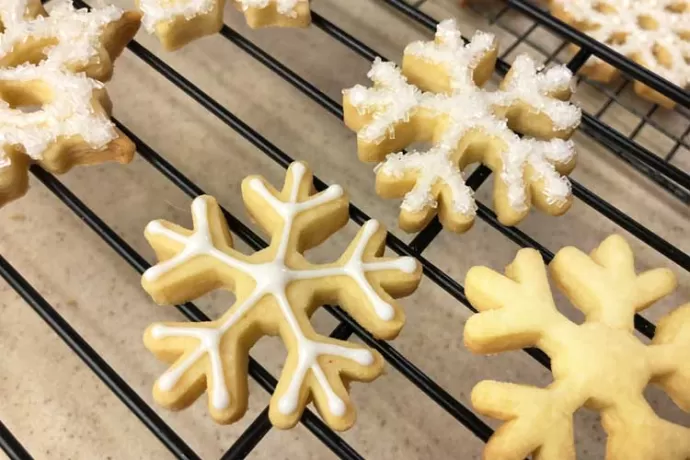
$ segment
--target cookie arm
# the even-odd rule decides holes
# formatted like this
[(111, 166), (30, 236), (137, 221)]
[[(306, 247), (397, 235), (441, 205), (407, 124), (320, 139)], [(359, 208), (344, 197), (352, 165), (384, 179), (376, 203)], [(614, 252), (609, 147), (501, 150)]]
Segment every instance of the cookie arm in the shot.
[(378, 353), (363, 346), (319, 335), (314, 330), (304, 312), (294, 312), (296, 329), (292, 331), (292, 326), (284, 325), (281, 335), (289, 351), (281, 376), (270, 403), (269, 416), (274, 426), (283, 429), (292, 428), (299, 420), (307, 404), (313, 399), (318, 411), (330, 426), (339, 431), (347, 430), (355, 423), (356, 413), (348, 392), (349, 381), (370, 382), (381, 374), (384, 363), (383, 359)]
[(614, 328), (632, 331), (634, 313), (644, 309), (655, 301), (667, 295), (675, 289), (677, 283), (674, 275), (669, 269), (656, 269), (637, 275), (635, 271), (633, 254), (631, 248), (621, 236), (614, 235), (609, 237), (589, 256), (574, 247), (567, 247), (560, 250), (549, 267), (553, 278), (560, 290), (570, 298), (573, 305), (585, 313), (588, 321), (601, 322)]
[(255, 296), (237, 302), (223, 317), (216, 321), (193, 323), (157, 323), (150, 326), (144, 334), (144, 345), (161, 360), (172, 364), (159, 378), (153, 388), (153, 396), (157, 403), (172, 410), (180, 410), (190, 405), (207, 390), (209, 413), (219, 423), (226, 424), (234, 422), (243, 416), (246, 411), (248, 398), (247, 373), (249, 348), (261, 337), (261, 328), (252, 326), (248, 316), (256, 315), (255, 311), (248, 312), (258, 303)]
[(29, 180), (28, 179), (28, 171), (30, 164), (29, 158), (15, 148), (6, 146), (4, 148), (4, 155), (9, 162), (9, 165), (0, 168), (0, 207), (9, 202), (17, 199), (24, 195), (28, 189)]
[(421, 266), (412, 257), (381, 258), (385, 249), (386, 228), (375, 220), (370, 220), (363, 225), (358, 234), (338, 262), (336, 272), (345, 279), (334, 293), (325, 302), (336, 302), (377, 338), (389, 340), (397, 336), (405, 322), (405, 314), (394, 298), (408, 296), (418, 287), (422, 273)]
[(602, 425), (608, 436), (606, 455), (606, 460), (687, 460), (690, 456), (690, 429), (664, 420), (657, 416), (641, 394), (637, 398), (608, 408), (602, 411)]
[(583, 402), (555, 386), (545, 389), (492, 381), (484, 381), (475, 386), (471, 395), (472, 404), (480, 414), (506, 421), (495, 433), (488, 442), (484, 452), (483, 460), (521, 460), (534, 453), (534, 460), (575, 460), (572, 414)]
[(469, 270), (465, 282), (466, 295), (471, 303), (480, 313), (471, 317), (465, 325), (464, 340), (470, 350), (480, 353), (494, 353), (537, 345), (556, 326), (568, 327), (570, 323), (556, 310), (548, 283), (544, 264), (539, 253), (531, 248), (519, 251), (514, 261), (506, 270), (506, 277), (486, 267), (474, 267)]
[(145, 236), (156, 252), (159, 262), (147, 270), (142, 277), (142, 286), (158, 304), (174, 304), (186, 302), (205, 294), (216, 288), (235, 289), (235, 279), (242, 279), (243, 270), (246, 266), (240, 255), (231, 248), (232, 239), (225, 220), (216, 199), (209, 196), (196, 197), (192, 204), (192, 210), (194, 221), (194, 232), (165, 221), (153, 221), (146, 226)]
[(653, 342), (653, 346), (649, 348), (651, 355), (649, 361), (655, 368), (655, 375), (654, 382), (660, 385), (679, 407), (687, 412), (690, 412), (690, 359), (687, 359), (690, 355), (690, 302), (675, 310), (666, 316), (659, 322)]
[(431, 140), (436, 122), (434, 114), (422, 109), (421, 104), (423, 97), (421, 92), (415, 87), (409, 84), (399, 68), (392, 63), (376, 58), (368, 75), (374, 84), (372, 88), (357, 85), (343, 91), (344, 122), (349, 128), (357, 133), (358, 157), (363, 162), (380, 162), (390, 153), (400, 151), (412, 143)]

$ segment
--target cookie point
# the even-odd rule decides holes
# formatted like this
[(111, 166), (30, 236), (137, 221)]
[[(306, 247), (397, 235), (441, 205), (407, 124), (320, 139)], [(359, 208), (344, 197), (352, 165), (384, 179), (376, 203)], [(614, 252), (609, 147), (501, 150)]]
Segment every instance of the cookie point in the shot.
[(259, 190), (263, 189), (263, 185), (262, 181), (258, 178), (253, 178), (249, 180), (248, 184), (251, 189), (255, 191), (259, 191)]
[(150, 330), (151, 336), (155, 339), (159, 339), (164, 338), (165, 334), (165, 326), (158, 324), (153, 326)]
[(411, 274), (415, 273), (417, 269), (418, 265), (416, 259), (409, 257), (404, 257), (399, 260), (399, 266), (400, 270), (406, 273)]
[(395, 312), (392, 306), (382, 301), (377, 303), (375, 306), (375, 310), (378, 316), (382, 320), (387, 321), (391, 321), (395, 316)]
[(155, 220), (148, 223), (145, 229), (146, 232), (152, 234), (157, 234), (161, 233), (164, 229), (164, 227), (160, 221), (156, 220)]
[(289, 415), (293, 413), (296, 409), (296, 401), (293, 401), (292, 398), (288, 398), (287, 396), (283, 396), (278, 403), (278, 411), (284, 415)]
[(221, 387), (217, 387), (214, 391), (212, 402), (214, 408), (219, 410), (228, 409), (230, 402), (229, 394), (225, 389)]
[(339, 398), (335, 397), (329, 399), (329, 408), (332, 414), (336, 416), (341, 417), (345, 415), (346, 411), (346, 406), (344, 402)]
[(456, 21), (454, 18), (450, 18), (442, 21), (438, 24), (437, 28), (451, 28), (455, 29), (456, 27)]
[(207, 208), (207, 204), (208, 197), (203, 195), (195, 198), (192, 203), (192, 210), (194, 214), (203, 214), (206, 212)]
[(143, 274), (142, 277), (147, 281), (155, 281), (158, 277), (158, 270), (155, 270), (155, 266), (148, 268)]
[(359, 364), (363, 366), (371, 366), (374, 362), (374, 356), (372, 352), (368, 350), (361, 350), (360, 352), (355, 355), (356, 361)]
[(378, 230), (380, 225), (378, 221), (374, 219), (371, 219), (364, 224), (364, 228), (365, 232), (370, 233), (374, 233)]
[(305, 164), (301, 162), (297, 161), (295, 162), (294, 162), (290, 165), (290, 169), (295, 173), (299, 175), (303, 175), (306, 170), (307, 169)]
[(167, 392), (171, 390), (176, 385), (177, 379), (172, 375), (168, 371), (159, 377), (157, 384), (158, 388), (163, 391)]
[(343, 195), (344, 194), (344, 190), (340, 185), (336, 184), (329, 186), (327, 190), (328, 193), (335, 197), (339, 197)]

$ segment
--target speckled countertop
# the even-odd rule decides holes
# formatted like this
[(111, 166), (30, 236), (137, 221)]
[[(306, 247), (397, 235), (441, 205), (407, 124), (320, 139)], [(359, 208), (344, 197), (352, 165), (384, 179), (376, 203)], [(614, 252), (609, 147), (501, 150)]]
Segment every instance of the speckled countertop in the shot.
[[(150, 405), (152, 383), (165, 367), (143, 348), (141, 335), (150, 322), (182, 318), (174, 308), (157, 307), (141, 288), (138, 274), (42, 185), (34, 181), (27, 197), (0, 210), (0, 251)], [(0, 346), (0, 418), (37, 459), (171, 459), (171, 455), (4, 281), (0, 281)], [(307, 161), (323, 181), (342, 184), (365, 213), (380, 219), (405, 242), (411, 239), (395, 227), (398, 204), (375, 197), (371, 167), (356, 161), (355, 136), (341, 122), (219, 35), (202, 39), (175, 53), (164, 53), (154, 38), (140, 32), (139, 41), (290, 155)], [(116, 117), (243, 221), (249, 222), (240, 197), (239, 183), (246, 174), (260, 173), (279, 185), (285, 171), (128, 51), (118, 61), (114, 79), (108, 86)], [(352, 394), (359, 413), (357, 425), (342, 437), (368, 459), (479, 459), (482, 443), (389, 365), (386, 374), (371, 384), (354, 384)], [(549, 373), (522, 351), (490, 357), (473, 356), (463, 347), (462, 332), (470, 311), (426, 278), (417, 292), (403, 301), (409, 323), (392, 345), (466, 406), (472, 385), (485, 378), (544, 385), (550, 380)], [(111, 164), (74, 170), (60, 179), (136, 249), (152, 261), (152, 252), (142, 235), (145, 224), (156, 217), (190, 225), (189, 199), (140, 157), (127, 167)], [(690, 251), (688, 208), (582, 133), (576, 133), (580, 162), (572, 177), (683, 250)], [(341, 89), (364, 81), (370, 64), (315, 27), (305, 30), (246, 30), (241, 14), (227, 7), (225, 22), (338, 101)], [(670, 308), (690, 300), (690, 275), (578, 200), (570, 212), (560, 219), (533, 213), (519, 227), (551, 250), (572, 244), (589, 251), (611, 231), (625, 234), (637, 253), (639, 269), (668, 265), (679, 275), (679, 290), (644, 314), (655, 321)], [(430, 34), (377, 0), (315, 0), (312, 8), (385, 56), (399, 60), (406, 43)], [(461, 283), (469, 266), (482, 263), (501, 270), (514, 256), (517, 246), (480, 220), (466, 235), (441, 233), (424, 255)], [(250, 379), (250, 408), (245, 418), (231, 426), (216, 426), (206, 414), (205, 397), (182, 413), (155, 409), (203, 458), (219, 458), (267, 404), (270, 396)], [(290, 431), (271, 430), (250, 456), (280, 459), (332, 458), (332, 453), (301, 425)], [(479, 26), (497, 33), (505, 50), (516, 38), (471, 11), (459, 9), (455, 0), (428, 0), (421, 8), (436, 18), (457, 17), (466, 36)], [(581, 459), (602, 459), (604, 445), (596, 414), (583, 410), (577, 413), (577, 447)], [(277, 339), (264, 339), (251, 354), (277, 376), (286, 353)], [(640, 119), (615, 102), (601, 118), (627, 135)], [(327, 259), (339, 253), (357, 229), (353, 222), (312, 255)], [(690, 417), (674, 407), (663, 393), (651, 389), (648, 394), (662, 415), (690, 426)], [(645, 126), (636, 140), (661, 155), (674, 143), (651, 126)], [(587, 111), (596, 111), (606, 100), (598, 90), (581, 83), (576, 99)], [(196, 302), (210, 316), (217, 317), (233, 299), (230, 294), (216, 293)], [(682, 134), (689, 120), (660, 109), (652, 116), (667, 129)], [(530, 36), (548, 50), (555, 49), (560, 42), (540, 27)], [(336, 322), (323, 311), (313, 319), (318, 331), (331, 330)], [(501, 19), (523, 32), (531, 23), (511, 12)], [(690, 170), (690, 153), (683, 146), (673, 160), (678, 167)], [(620, 98), (644, 112), (649, 108), (625, 89)], [(524, 50), (543, 61), (544, 56), (522, 42), (506, 59)], [(490, 204), (491, 179), (479, 190), (478, 199)]]

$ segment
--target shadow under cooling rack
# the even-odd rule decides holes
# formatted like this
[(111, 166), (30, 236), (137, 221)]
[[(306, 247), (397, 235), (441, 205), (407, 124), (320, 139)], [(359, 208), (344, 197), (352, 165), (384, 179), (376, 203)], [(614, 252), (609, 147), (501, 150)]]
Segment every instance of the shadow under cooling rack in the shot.
[[(200, 458), (60, 315), (27, 280), (0, 255), (0, 274), (11, 286), (108, 387), (177, 458), (194, 459)], [(344, 340), (353, 334), (383, 355), (387, 362), (459, 422), (485, 442), (493, 431), (471, 411), (419, 369), (390, 344), (375, 339), (337, 306), (329, 306), (325, 309), (340, 322), (330, 335)], [(518, 11), (535, 21), (532, 30), (538, 26), (547, 27), (582, 48), (566, 65), (575, 72), (593, 55), (597, 55), (678, 102), (677, 112), (687, 116), (690, 98), (687, 93), (555, 20), (525, 0), (509, 0), (506, 9), (487, 13), (493, 21), (499, 22), (509, 9)], [(683, 143), (684, 135), (676, 139), (679, 145), (663, 159), (637, 143), (599, 120), (601, 114), (586, 114), (581, 129), (615, 155), (627, 161), (685, 203), (689, 202), (690, 176), (668, 162)], [(287, 168), (293, 159), (216, 101), (137, 42), (132, 42), (128, 47), (137, 56), (282, 167)], [(54, 176), (33, 165), (31, 173), (140, 274), (149, 267), (147, 261)], [(686, 270), (690, 272), (690, 256), (631, 218), (574, 180), (573, 190), (576, 197)], [(422, 265), (425, 277), (435, 283), (467, 308), (474, 311), (466, 298), (461, 285), (423, 256), (425, 250), (442, 229), (436, 218), (408, 244), (389, 233), (386, 242), (388, 247), (398, 254), (415, 257)], [(224, 25), (221, 35), (280, 76), (333, 115), (342, 119), (342, 106), (234, 30)], [(191, 198), (203, 194), (203, 190), (142, 141), (134, 132), (115, 120), (119, 128), (136, 143), (138, 154)], [(311, 411), (306, 410), (300, 422), (339, 458), (358, 459), (363, 457)], [(227, 459), (244, 458), (272, 428), (265, 408), (221, 458)], [(489, 206), (479, 203), (479, 217), (519, 246), (537, 248), (548, 263), (553, 257), (552, 252), (519, 229), (502, 226)], [(317, 13), (313, 13), (313, 25), (371, 62), (379, 54)], [(437, 22), (419, 10), (417, 5), (397, 0), (379, 0), (432, 32)], [(256, 251), (267, 244), (238, 219), (223, 209), (231, 230)], [(29, 453), (0, 421), (0, 446), (11, 459), (31, 458)], [(259, 363), (251, 358), (248, 374), (268, 392), (275, 390), (277, 380)], [(192, 303), (176, 306), (189, 321), (208, 321), (208, 317)], [(477, 191), (492, 171), (480, 166), (468, 179), (468, 184)], [(635, 328), (647, 337), (654, 337), (655, 326), (638, 314), (635, 318)], [(355, 205), (350, 204), (350, 218), (361, 226), (369, 217)], [(527, 349), (526, 353), (547, 368), (551, 365), (547, 356), (539, 350)], [(503, 76), (510, 66), (501, 59), (496, 70)], [(315, 187), (322, 191), (327, 185), (315, 177)], [(516, 35), (518, 42), (529, 40), (529, 33)], [(649, 114), (640, 119), (646, 123), (652, 123)], [(548, 55), (548, 63), (556, 58)]]

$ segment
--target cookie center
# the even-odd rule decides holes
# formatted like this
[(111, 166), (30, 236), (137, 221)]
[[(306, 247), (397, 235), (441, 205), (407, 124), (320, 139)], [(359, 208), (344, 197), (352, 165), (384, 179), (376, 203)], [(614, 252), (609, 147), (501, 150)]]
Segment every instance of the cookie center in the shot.
[(257, 283), (257, 289), (265, 292), (276, 293), (282, 293), (289, 282), (293, 279), (291, 270), (285, 266), (284, 261), (279, 259), (277, 259), (272, 262), (253, 267), (253, 276)]

